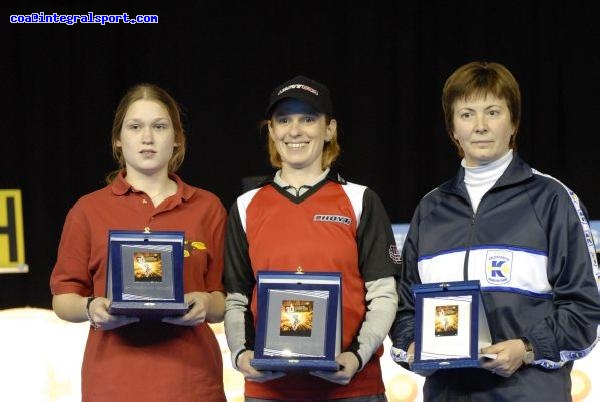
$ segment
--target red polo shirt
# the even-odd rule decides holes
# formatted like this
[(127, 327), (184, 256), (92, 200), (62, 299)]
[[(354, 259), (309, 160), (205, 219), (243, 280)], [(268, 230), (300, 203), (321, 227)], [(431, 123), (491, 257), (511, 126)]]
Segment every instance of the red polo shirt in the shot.
[[(201, 291), (222, 291), (223, 247), (226, 213), (219, 199), (210, 192), (187, 185), (177, 175), (170, 175), (178, 184), (177, 194), (165, 199), (156, 209), (146, 193), (134, 190), (120, 174), (111, 185), (80, 198), (67, 215), (58, 252), (57, 261), (51, 276), (50, 285), (53, 294), (75, 293), (84, 296), (105, 296), (108, 233), (109, 229), (141, 230), (148, 228), (152, 231), (176, 230), (185, 231), (184, 292)], [(141, 322), (108, 331), (90, 330), (82, 366), (82, 396), (84, 401), (163, 401), (167, 400), (186, 401), (224, 401), (221, 352), (214, 334), (206, 322), (193, 328), (160, 323)]]

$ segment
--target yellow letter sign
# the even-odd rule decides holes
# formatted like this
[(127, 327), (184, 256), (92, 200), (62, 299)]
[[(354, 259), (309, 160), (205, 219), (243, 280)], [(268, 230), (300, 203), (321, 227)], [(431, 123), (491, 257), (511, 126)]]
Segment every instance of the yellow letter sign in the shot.
[(23, 227), (22, 204), (21, 191), (18, 189), (8, 189), (4, 190), (0, 190), (0, 273), (16, 273), (28, 272), (28, 266), (25, 262), (24, 231)]

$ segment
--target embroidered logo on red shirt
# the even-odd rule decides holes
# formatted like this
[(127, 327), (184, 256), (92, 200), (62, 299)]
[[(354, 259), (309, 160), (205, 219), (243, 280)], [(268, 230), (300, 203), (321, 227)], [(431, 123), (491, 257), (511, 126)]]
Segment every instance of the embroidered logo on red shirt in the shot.
[(313, 221), (318, 222), (324, 222), (339, 223), (347, 225), (349, 225), (352, 223), (352, 219), (348, 217), (339, 215), (338, 215), (316, 214), (318, 215), (314, 215)]
[(184, 257), (189, 257), (191, 252), (194, 250), (206, 250), (207, 248), (205, 244), (205, 243), (198, 241), (185, 241), (184, 244)]

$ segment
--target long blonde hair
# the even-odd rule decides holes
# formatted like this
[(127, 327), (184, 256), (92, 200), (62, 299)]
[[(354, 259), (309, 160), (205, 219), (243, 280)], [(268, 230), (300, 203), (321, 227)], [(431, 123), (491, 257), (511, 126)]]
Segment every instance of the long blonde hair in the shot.
[(174, 142), (177, 144), (169, 161), (168, 168), (169, 173), (175, 172), (181, 165), (185, 157), (186, 145), (186, 140), (181, 118), (181, 110), (179, 106), (172, 96), (163, 89), (153, 84), (145, 83), (141, 83), (130, 88), (121, 99), (116, 110), (113, 122), (111, 139), (113, 156), (119, 165), (118, 169), (109, 173), (106, 178), (106, 183), (111, 183), (121, 171), (125, 169), (126, 165), (122, 150), (117, 144), (120, 139), (122, 126), (125, 116), (129, 107), (135, 102), (139, 100), (148, 100), (157, 102), (164, 106), (167, 110), (173, 125), (174, 133)]

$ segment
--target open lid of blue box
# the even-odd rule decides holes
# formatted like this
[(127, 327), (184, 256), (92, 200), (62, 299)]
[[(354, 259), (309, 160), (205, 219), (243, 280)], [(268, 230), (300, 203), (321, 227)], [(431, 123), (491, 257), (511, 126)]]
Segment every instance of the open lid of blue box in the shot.
[(473, 367), (479, 367), (482, 357), (493, 359), (494, 355), (480, 355), (481, 349), (492, 344), (492, 340), (480, 291), (480, 281), (460, 281), (458, 282), (444, 282), (414, 285), (412, 289), (415, 300), (415, 358), (411, 368), (415, 371), (424, 371), (450, 368)]

